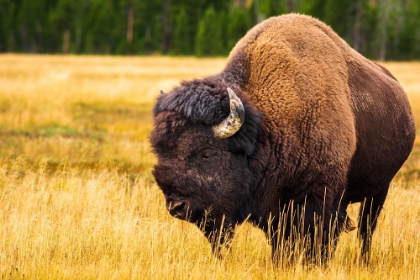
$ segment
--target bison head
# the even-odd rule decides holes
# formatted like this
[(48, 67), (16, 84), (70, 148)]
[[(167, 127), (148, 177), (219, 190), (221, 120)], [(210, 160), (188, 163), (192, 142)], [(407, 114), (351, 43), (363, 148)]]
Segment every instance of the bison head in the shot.
[(255, 171), (250, 163), (257, 146), (261, 120), (261, 116), (246, 98), (239, 88), (232, 86), (232, 91), (226, 83), (212, 79), (185, 82), (167, 94), (160, 95), (154, 109), (154, 127), (150, 139), (158, 160), (153, 172), (156, 181), (166, 198), (166, 207), (172, 216), (195, 223), (204, 229), (206, 234), (222, 227), (232, 226), (243, 221), (248, 216), (252, 191), (255, 184)]

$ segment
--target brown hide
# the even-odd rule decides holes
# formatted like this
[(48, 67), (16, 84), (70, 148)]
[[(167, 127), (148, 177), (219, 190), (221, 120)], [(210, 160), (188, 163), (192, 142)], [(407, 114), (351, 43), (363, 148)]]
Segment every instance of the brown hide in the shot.
[[(292, 189), (287, 190), (289, 196), (294, 197), (311, 192), (322, 193), (327, 184), (334, 197), (343, 190), (348, 175), (349, 185), (347, 189), (348, 202), (361, 202), (364, 198), (373, 196), (383, 188), (387, 188), (390, 181), (407, 157), (411, 150), (414, 137), (414, 121), (406, 95), (396, 80), (386, 69), (371, 62), (352, 49), (326, 25), (311, 17), (293, 14), (284, 16), (271, 18), (253, 28), (244, 38), (239, 41), (231, 53), (224, 74), (226, 80), (241, 81), (241, 86), (260, 111), (264, 113), (265, 123), (270, 134), (277, 158), (276, 166), (280, 167), (285, 175), (282, 184), (303, 176), (309, 184), (300, 184)], [(318, 176), (327, 171), (335, 178)], [(318, 180), (318, 186), (313, 185), (313, 180)]]

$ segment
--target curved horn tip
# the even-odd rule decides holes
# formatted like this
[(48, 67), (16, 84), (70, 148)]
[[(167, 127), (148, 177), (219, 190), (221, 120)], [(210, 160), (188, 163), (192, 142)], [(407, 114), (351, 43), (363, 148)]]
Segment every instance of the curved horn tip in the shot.
[(164, 94), (163, 90), (160, 90), (160, 95), (164, 95)]
[(213, 130), (215, 134), (215, 136), (219, 138), (224, 139), (228, 138), (234, 135), (241, 127), (244, 121), (245, 117), (245, 112), (244, 107), (240, 99), (234, 92), (231, 88), (227, 88), (230, 102), (230, 113), (228, 117), (218, 125), (213, 126)]
[(234, 98), (238, 98), (234, 91), (229, 87), (227, 87), (228, 94), (230, 99)]

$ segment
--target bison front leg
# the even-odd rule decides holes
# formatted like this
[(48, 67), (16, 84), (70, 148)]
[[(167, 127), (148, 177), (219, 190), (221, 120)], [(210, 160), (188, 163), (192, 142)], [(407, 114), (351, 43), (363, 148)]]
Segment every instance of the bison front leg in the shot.
[(320, 265), (325, 265), (332, 257), (335, 251), (336, 246), (346, 218), (346, 214), (345, 210), (340, 210), (330, 205), (321, 197), (312, 197), (308, 196), (303, 209), (304, 217), (302, 223), (302, 227), (307, 234), (304, 239), (305, 245), (305, 260)]
[(221, 259), (223, 256), (222, 252), (224, 247), (225, 248), (229, 249), (234, 235), (234, 228), (230, 223), (225, 223), (221, 225), (217, 225), (217, 223), (212, 224), (207, 224), (202, 230), (207, 239), (211, 245), (213, 254), (218, 258)]
[(296, 235), (297, 231), (296, 223), (297, 224), (296, 218), (297, 212), (295, 208), (295, 205), (292, 201), (289, 206), (280, 213), (278, 217), (270, 217), (268, 220), (268, 224), (263, 227), (269, 242), (272, 248), (272, 260), (275, 265), (285, 268), (297, 263), (300, 254), (301, 255), (302, 250), (298, 251), (297, 248), (299, 239)]
[(308, 196), (304, 208), (304, 214), (303, 227), (308, 233), (309, 237), (307, 241), (309, 245), (306, 249), (306, 259), (308, 259), (312, 262), (323, 265), (327, 263), (333, 256), (335, 251), (339, 236), (342, 231), (350, 231), (354, 229), (353, 222), (348, 218), (346, 210), (347, 205), (341, 204), (341, 196), (337, 196), (330, 205), (322, 196)]
[(280, 231), (275, 227), (272, 228), (273, 233), (269, 237), (269, 242), (271, 243), (272, 251), (272, 260), (275, 265), (284, 268), (288, 267), (293, 264), (297, 262), (297, 255), (294, 251), (294, 239), (289, 236), (284, 236), (284, 231), (280, 230)]
[(312, 212), (312, 218), (306, 210), (307, 203), (298, 203), (292, 200), (283, 209), (278, 218), (273, 219), (269, 228), (268, 236), (272, 246), (272, 259), (274, 264), (284, 268), (302, 262), (313, 262), (313, 255), (317, 245), (315, 231), (315, 224), (314, 217), (316, 217), (316, 213)]
[(327, 204), (323, 198), (308, 195), (303, 202), (290, 201), (288, 206), (283, 209), (279, 225), (273, 233), (272, 238), (272, 254), (274, 263), (291, 264), (299, 262), (312, 263), (320, 265), (326, 264), (333, 254), (338, 240), (339, 235), (345, 225), (347, 216), (344, 208), (339, 211), (334, 207)]

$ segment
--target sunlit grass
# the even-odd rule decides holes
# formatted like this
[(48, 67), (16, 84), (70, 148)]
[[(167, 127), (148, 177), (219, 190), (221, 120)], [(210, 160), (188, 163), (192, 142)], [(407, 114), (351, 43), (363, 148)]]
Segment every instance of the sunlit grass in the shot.
[[(152, 57), (94, 57), (1, 55), (0, 63), (0, 278), (125, 279), (325, 279), (420, 279), (420, 273), (420, 78), (420, 63), (391, 63), (385, 64), (401, 83), (408, 93), (417, 121), (418, 134), (414, 151), (392, 186), (373, 240), (372, 262), (368, 268), (357, 261), (360, 253), (355, 231), (342, 235), (334, 258), (327, 267), (307, 267), (300, 265), (282, 269), (274, 267), (271, 261), (270, 247), (261, 231), (249, 225), (239, 226), (231, 248), (222, 261), (212, 256), (209, 244), (195, 226), (170, 217), (164, 207), (164, 200), (150, 173), (155, 160), (147, 138), (152, 126), (151, 108), (160, 89), (168, 91), (182, 80), (214, 74), (223, 68), (225, 59), (207, 59)], [(349, 212), (351, 217), (356, 217), (358, 206), (352, 205)]]
[(147, 138), (152, 125), (151, 107), (160, 90), (168, 91), (182, 79), (209, 75), (222, 69), (224, 61), (188, 58), (182, 59), (173, 59), (164, 57), (128, 58), (94, 57), (29, 56), (3, 55), (0, 59), (0, 131), (2, 135), (0, 154), (0, 160), (21, 156), (30, 162), (36, 162), (45, 157), (49, 158), (48, 164), (55, 165), (65, 158), (69, 165), (95, 165), (99, 164), (111, 167), (121, 165), (135, 172), (150, 167), (154, 161), (149, 154), (149, 144)]

